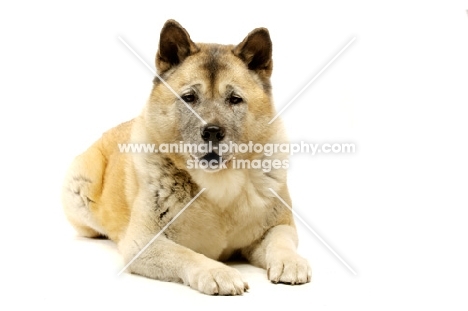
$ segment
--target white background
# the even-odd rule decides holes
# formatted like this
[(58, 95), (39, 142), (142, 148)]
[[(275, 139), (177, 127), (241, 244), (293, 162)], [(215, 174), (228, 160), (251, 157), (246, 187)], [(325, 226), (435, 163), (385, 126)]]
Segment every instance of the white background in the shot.
[[(0, 3), (0, 154), (1, 210), (0, 219), (2, 310), (59, 306), (63, 309), (142, 310), (188, 307), (192, 309), (260, 309), (365, 310), (416, 310), (430, 307), (441, 310), (467, 310), (468, 246), (467, 212), (468, 204), (468, 114), (468, 3), (461, 1), (361, 1), (282, 2), (252, 1), (212, 2), (207, 1), (121, 2), (82, 1), (73, 5), (63, 2), (30, 2)], [(105, 130), (138, 114), (151, 90), (152, 74), (117, 40), (120, 35), (149, 63), (153, 64), (161, 27), (169, 17), (178, 20), (189, 32), (195, 42), (238, 43), (255, 27), (264, 26), (270, 30), (274, 46), (274, 71), (272, 80), (276, 105), (279, 111), (354, 35), (357, 39), (283, 115), (291, 141), (352, 142), (358, 146), (355, 155), (294, 156), (291, 160), (289, 183), (295, 209), (357, 273), (356, 277), (322, 245), (312, 233), (299, 223), (300, 252), (309, 259), (313, 268), (313, 282), (303, 286), (272, 285), (268, 282), (264, 271), (245, 265), (237, 266), (250, 284), (251, 292), (241, 297), (208, 297), (179, 284), (160, 282), (130, 275), (116, 276), (123, 263), (112, 242), (79, 239), (63, 217), (60, 204), (60, 187), (67, 165)]]

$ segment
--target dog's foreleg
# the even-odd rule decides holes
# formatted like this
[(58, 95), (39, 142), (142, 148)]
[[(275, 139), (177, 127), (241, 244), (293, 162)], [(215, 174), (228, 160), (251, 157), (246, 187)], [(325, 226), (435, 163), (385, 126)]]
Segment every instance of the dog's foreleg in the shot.
[[(135, 204), (133, 213), (125, 237), (118, 244), (119, 249), (124, 258), (125, 263), (129, 263), (127, 270), (132, 273), (160, 280), (181, 282), (203, 293), (213, 295), (242, 295), (248, 288), (248, 284), (243, 281), (239, 271), (207, 257), (175, 242), (167, 238), (158, 226), (156, 226), (155, 213), (148, 209), (149, 204), (145, 204), (140, 201)], [(150, 242), (158, 233), (162, 233), (155, 240)], [(140, 253), (145, 247), (147, 248)]]
[(298, 241), (295, 227), (288, 225), (278, 225), (269, 229), (265, 234), (261, 240), (246, 248), (242, 252), (245, 257), (254, 265), (267, 269), (268, 279), (274, 283), (301, 284), (310, 282), (311, 278), (311, 269), (306, 259), (298, 255), (296, 251)]
[(140, 275), (160, 280), (181, 282), (203, 293), (213, 295), (242, 295), (248, 288), (248, 284), (243, 281), (239, 271), (191, 250), (161, 236), (156, 239), (144, 252), (133, 260), (134, 256), (139, 252), (141, 248), (137, 241), (130, 242), (126, 245), (120, 244), (119, 247), (124, 256), (125, 262), (133, 261), (129, 266), (127, 271)]

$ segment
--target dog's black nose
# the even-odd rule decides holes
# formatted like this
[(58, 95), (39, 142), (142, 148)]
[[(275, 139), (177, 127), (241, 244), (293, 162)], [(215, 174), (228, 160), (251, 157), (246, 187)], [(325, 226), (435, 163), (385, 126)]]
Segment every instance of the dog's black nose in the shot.
[(201, 131), (201, 136), (204, 141), (219, 142), (224, 138), (225, 134), (225, 132), (224, 128), (216, 125), (211, 124), (207, 124), (209, 125), (204, 126)]

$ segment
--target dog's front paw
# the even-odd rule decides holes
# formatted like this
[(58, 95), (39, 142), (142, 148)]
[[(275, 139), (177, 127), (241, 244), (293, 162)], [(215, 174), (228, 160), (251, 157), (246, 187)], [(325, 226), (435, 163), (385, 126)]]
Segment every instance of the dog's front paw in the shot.
[(310, 282), (311, 278), (311, 269), (306, 259), (305, 259), (294, 253), (286, 255), (284, 254), (278, 256), (271, 259), (267, 266), (267, 272), (268, 278), (271, 282), (275, 283), (279, 282), (289, 284), (301, 284)]
[(249, 288), (247, 283), (243, 281), (240, 272), (233, 268), (221, 264), (214, 267), (202, 268), (195, 270), (189, 279), (189, 285), (193, 288), (203, 293), (211, 295), (242, 295)]

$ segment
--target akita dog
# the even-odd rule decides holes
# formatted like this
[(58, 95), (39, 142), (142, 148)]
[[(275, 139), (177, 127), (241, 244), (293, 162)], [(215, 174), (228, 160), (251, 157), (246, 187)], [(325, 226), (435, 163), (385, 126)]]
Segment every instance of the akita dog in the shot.
[[(108, 131), (87, 150), (73, 161), (66, 178), (63, 191), (63, 204), (66, 216), (80, 235), (87, 237), (103, 236), (115, 241), (128, 267), (126, 271), (158, 280), (182, 282), (203, 293), (225, 295), (241, 295), (249, 288), (239, 271), (222, 263), (234, 255), (241, 255), (254, 265), (267, 269), (268, 279), (275, 283), (300, 284), (311, 281), (311, 270), (307, 261), (296, 253), (298, 239), (291, 211), (279, 199), (276, 194), (291, 206), (286, 179), (286, 170), (283, 166), (266, 172), (263, 168), (235, 168), (235, 160), (278, 160), (283, 164), (288, 155), (280, 152), (269, 156), (249, 150), (244, 153), (234, 150), (219, 153), (215, 151), (223, 142), (267, 144), (287, 142), (281, 122), (277, 120), (268, 124), (275, 114), (271, 96), (272, 46), (268, 30), (264, 28), (254, 29), (239, 45), (195, 44), (185, 29), (174, 20), (168, 20), (162, 28), (156, 60), (158, 73), (148, 101), (139, 116)], [(213, 150), (171, 153), (153, 152), (141, 153), (121, 152), (120, 144), (137, 143), (160, 145), (180, 142), (202, 145), (212, 144)], [(221, 163), (224, 167), (199, 169), (187, 166), (193, 159)]]

